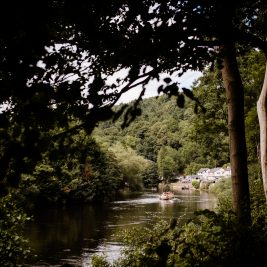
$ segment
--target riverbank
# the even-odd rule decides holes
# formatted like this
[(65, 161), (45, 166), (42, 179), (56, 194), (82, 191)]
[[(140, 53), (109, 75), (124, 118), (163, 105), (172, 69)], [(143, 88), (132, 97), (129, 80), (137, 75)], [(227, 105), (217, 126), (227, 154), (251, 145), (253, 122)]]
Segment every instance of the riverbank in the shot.
[[(178, 181), (180, 182), (170, 183), (169, 185), (171, 190), (177, 191), (182, 190), (195, 190), (195, 189), (192, 185), (191, 183), (185, 183)], [(159, 187), (160, 192), (163, 189), (164, 185), (165, 184), (159, 184), (158, 189)]]
[(195, 189), (192, 185), (191, 183), (175, 182), (176, 183), (171, 183), (171, 185), (170, 185), (173, 190), (191, 190)]

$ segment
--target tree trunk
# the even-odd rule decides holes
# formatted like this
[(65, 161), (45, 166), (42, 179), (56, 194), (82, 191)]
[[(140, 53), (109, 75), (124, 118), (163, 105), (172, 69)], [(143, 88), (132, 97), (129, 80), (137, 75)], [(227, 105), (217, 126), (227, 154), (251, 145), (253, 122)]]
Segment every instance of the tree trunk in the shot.
[(236, 59), (236, 52), (234, 42), (228, 41), (222, 46), (223, 58), (223, 64), (222, 75), (227, 98), (228, 108), (228, 128), (230, 140), (230, 157), (233, 198), (233, 208), (242, 224), (250, 225), (251, 221), (250, 199), (248, 178), (247, 161), (247, 154), (245, 134), (244, 111), (244, 91), (238, 67)]
[(263, 183), (264, 190), (266, 201), (267, 199), (267, 65), (266, 63), (266, 68), (264, 81), (260, 96), (257, 103), (257, 110), (259, 122), (260, 130), (260, 156), (261, 168)]

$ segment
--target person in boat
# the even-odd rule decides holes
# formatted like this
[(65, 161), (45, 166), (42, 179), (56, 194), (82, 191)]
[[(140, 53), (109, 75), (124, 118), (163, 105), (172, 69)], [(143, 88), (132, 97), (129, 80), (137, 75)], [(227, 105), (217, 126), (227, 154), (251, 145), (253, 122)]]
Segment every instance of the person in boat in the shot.
[(162, 199), (172, 199), (173, 197), (173, 193), (169, 191), (165, 192), (164, 191), (160, 197)]

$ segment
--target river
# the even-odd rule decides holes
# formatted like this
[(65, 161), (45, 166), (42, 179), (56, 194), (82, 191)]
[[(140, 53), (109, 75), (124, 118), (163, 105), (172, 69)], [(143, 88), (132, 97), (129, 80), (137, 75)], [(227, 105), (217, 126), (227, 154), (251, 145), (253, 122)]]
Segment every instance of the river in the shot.
[(41, 210), (34, 215), (35, 220), (27, 225), (26, 230), (26, 237), (30, 240), (30, 244), (37, 256), (34, 261), (27, 266), (61, 266), (67, 263), (73, 266), (90, 267), (90, 259), (93, 254), (105, 254), (110, 261), (119, 257), (121, 245), (115, 235), (122, 229), (129, 228), (135, 226), (147, 226), (156, 218), (170, 219), (173, 217), (186, 219), (192, 216), (193, 212), (200, 209), (214, 209), (216, 205), (216, 198), (212, 195), (206, 192), (193, 191), (189, 190), (175, 191), (175, 198), (169, 201), (159, 199), (159, 194), (155, 193), (146, 193), (137, 197), (130, 197), (104, 205), (95, 206), (87, 205), (63, 208), (50, 208), (45, 210)]

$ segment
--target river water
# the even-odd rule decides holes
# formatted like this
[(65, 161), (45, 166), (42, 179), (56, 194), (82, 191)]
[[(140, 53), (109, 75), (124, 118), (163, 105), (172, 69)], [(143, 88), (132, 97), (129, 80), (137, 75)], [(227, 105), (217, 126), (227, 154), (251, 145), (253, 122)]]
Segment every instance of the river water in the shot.
[(193, 191), (189, 190), (176, 191), (174, 200), (159, 200), (159, 193), (146, 193), (137, 197), (130, 197), (104, 205), (97, 206), (87, 205), (63, 208), (50, 208), (45, 210), (41, 210), (34, 215), (35, 220), (27, 225), (26, 230), (26, 237), (30, 240), (30, 244), (37, 256), (28, 266), (61, 266), (67, 263), (73, 266), (90, 267), (90, 258), (95, 254), (105, 255), (111, 261), (119, 257), (122, 246), (119, 242), (117, 236), (118, 232), (124, 229), (139, 226), (147, 226), (156, 218), (170, 219), (174, 217), (181, 219), (186, 219), (191, 217), (194, 211), (201, 209), (214, 209), (216, 205), (216, 198), (212, 195), (206, 192)]

